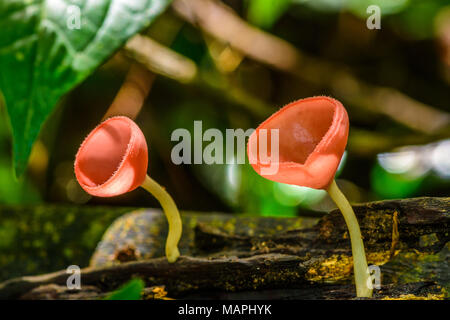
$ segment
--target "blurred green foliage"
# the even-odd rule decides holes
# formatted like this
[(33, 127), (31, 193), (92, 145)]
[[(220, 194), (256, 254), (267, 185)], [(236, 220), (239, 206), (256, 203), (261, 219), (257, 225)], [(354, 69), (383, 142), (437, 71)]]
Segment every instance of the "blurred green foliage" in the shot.
[(144, 282), (140, 279), (135, 279), (131, 280), (116, 291), (112, 293), (104, 299), (107, 300), (140, 300), (142, 295), (142, 292), (144, 288)]
[(373, 190), (382, 198), (389, 199), (401, 198), (405, 198), (410, 197), (415, 195), (419, 189), (424, 179), (424, 176), (410, 176), (407, 174), (401, 173), (397, 174), (386, 171), (383, 167), (378, 164), (375, 164), (371, 172), (371, 176), (372, 186)]
[(249, 21), (259, 27), (266, 29), (270, 29), (273, 25), (278, 19), (289, 7), (291, 0), (248, 0), (248, 8), (247, 15)]
[[(4, 103), (0, 107), (0, 204), (68, 203), (78, 205), (56, 208), (39, 206), (24, 208), (21, 214), (14, 215), (6, 209), (0, 216), (0, 277), (51, 271), (73, 264), (86, 265), (97, 242), (112, 219), (123, 213), (122, 209), (104, 209), (96, 205), (157, 207), (158, 202), (139, 189), (119, 197), (104, 199), (90, 197), (79, 188), (73, 173), (73, 158), (84, 136), (96, 126), (119, 89), (129, 65), (122, 56), (113, 58), (99, 68), (100, 64), (131, 35), (147, 24), (142, 21), (127, 27), (129, 19), (122, 17), (119, 31), (112, 27), (114, 41), (99, 41), (99, 45), (106, 45), (85, 65), (80, 63), (76, 69), (67, 59), (67, 52), (51, 41), (52, 32), (42, 35), (55, 49), (54, 55), (47, 55), (45, 47), (37, 47), (35, 42), (11, 55), (4, 47), (10, 41), (32, 31), (27, 22), (32, 26), (40, 19), (38, 5), (27, 11), (18, 11), (14, 17), (4, 13), (5, 19), (0, 20), (0, 89), (13, 121), (11, 134)], [(170, 191), (181, 210), (240, 212), (262, 215), (289, 216), (310, 214), (310, 210), (329, 211), (332, 207), (324, 191), (276, 183), (262, 178), (248, 165), (174, 165), (170, 159), (171, 148), (177, 143), (171, 141), (171, 133), (178, 128), (186, 128), (192, 133), (194, 120), (203, 120), (203, 129), (256, 128), (267, 110), (274, 112), (283, 105), (302, 97), (325, 94), (331, 96), (359, 85), (341, 80), (342, 88), (326, 88), (294, 77), (248, 57), (180, 18), (169, 10), (162, 15), (144, 32), (196, 64), (198, 71), (198, 81), (188, 84), (157, 76), (146, 104), (136, 120), (145, 134), (149, 145), (149, 173)], [(449, 65), (445, 57), (445, 39), (437, 37), (436, 16), (449, 8), (449, 0), (256, 0), (240, 1), (226, 0), (222, 1), (249, 23), (289, 43), (314, 59), (325, 70), (330, 62), (349, 70), (360, 79), (372, 84), (395, 89), (441, 111), (448, 111), (450, 78)], [(359, 144), (357, 150), (351, 144), (339, 170), (339, 183), (352, 202), (380, 199), (422, 196), (449, 196), (450, 177), (433, 173), (417, 176), (388, 172), (377, 160), (377, 152), (391, 152), (389, 141), (395, 141), (399, 144), (428, 144), (438, 138), (410, 129), (377, 111), (377, 104), (370, 110), (346, 103), (351, 122), (350, 134)], [(21, 162), (19, 171), (23, 170), (25, 161), (43, 121), (63, 94), (59, 114), (50, 119), (39, 138), (48, 162), (32, 159), (26, 175), (16, 182), (12, 169), (11, 136), (16, 135), (16, 162)], [(380, 5), (382, 18), (380, 30), (367, 30), (366, 25), (367, 5)], [(221, 69), (219, 59), (228, 55), (233, 57), (234, 68)], [(27, 1), (0, 1), (0, 14), (12, 3), (21, 4)], [(89, 37), (72, 39), (78, 47), (87, 42)], [(36, 48), (42, 63), (33, 69)], [(27, 87), (35, 82), (42, 91), (33, 92)], [(63, 15), (55, 21), (63, 24)], [(330, 79), (340, 75), (330, 74)]]
[(41, 194), (29, 179), (23, 179), (17, 180), (14, 175), (11, 160), (11, 152), (10, 133), (8, 129), (8, 124), (5, 115), (5, 111), (0, 105), (0, 203), (5, 204), (32, 204), (39, 203), (41, 199)]
[(0, 202), (4, 204), (28, 204), (39, 203), (41, 198), (38, 190), (34, 187), (30, 181), (26, 180), (18, 181), (14, 175), (10, 160), (0, 160)]
[[(328, 12), (348, 11), (365, 20), (369, 15), (367, 8), (372, 5), (380, 7), (380, 13), (383, 18), (387, 18), (386, 22), (407, 35), (412, 38), (418, 39), (433, 38), (434, 24), (434, 19), (439, 12), (449, 5), (448, 0), (430, 0), (426, 1), (420, 0), (292, 0), (292, 3), (308, 7), (317, 10)], [(260, 1), (267, 4), (272, 1)]]
[(367, 17), (367, 8), (371, 5), (375, 5), (381, 8), (381, 15), (387, 15), (397, 13), (407, 8), (407, 7), (411, 0), (292, 0), (293, 3), (305, 5), (321, 11), (334, 11), (347, 10), (363, 18)]
[(79, 207), (64, 205), (3, 206), (0, 209), (0, 281), (13, 277), (25, 275), (32, 275), (64, 269), (73, 264), (82, 267), (88, 266), (90, 258), (104, 232), (114, 219), (130, 211), (130, 208), (92, 207)]
[[(151, 148), (156, 145), (155, 151), (151, 153), (150, 171), (167, 185), (181, 204), (189, 209), (245, 211), (249, 213), (292, 216), (301, 209), (327, 208), (320, 205), (327, 198), (322, 192), (299, 187), (280, 185), (257, 176), (249, 165), (195, 165), (181, 168), (192, 181), (174, 180), (173, 166), (166, 160), (174, 143), (170, 143), (170, 133), (177, 128), (192, 128), (194, 120), (202, 120), (204, 128), (217, 128), (224, 132), (226, 128), (254, 128), (262, 119), (231, 100), (224, 99), (223, 92), (215, 92), (200, 86), (185, 86), (158, 78), (150, 97), (151, 107), (166, 106), (155, 111), (144, 110), (140, 122), (149, 140)], [(411, 40), (434, 37), (434, 17), (446, 7), (448, 1), (388, 0), (363, 1), (347, 0), (285, 0), (281, 1), (263, 0), (247, 0), (239, 6), (230, 1), (224, 1), (256, 26), (283, 37), (307, 51), (314, 50), (317, 45), (308, 48), (310, 40), (316, 38), (305, 25), (311, 25), (327, 36), (314, 40), (325, 48), (334, 42), (337, 53), (347, 46), (341, 32), (356, 32), (356, 29), (335, 29), (336, 18), (347, 21), (350, 13), (360, 20), (359, 27), (364, 28), (368, 5), (379, 5), (383, 17), (382, 28), (378, 33), (380, 37), (390, 37), (390, 41), (378, 47), (394, 57), (393, 50), (402, 48), (391, 44), (405, 41), (410, 45)], [(31, 172), (23, 179), (15, 181), (11, 169), (10, 134), (7, 120), (2, 116), (0, 130), (1, 145), (0, 162), (0, 201), (7, 204), (36, 203), (43, 201), (66, 201), (82, 203), (90, 200), (76, 184), (71, 167), (78, 142), (95, 125), (120, 85), (122, 74), (102, 68), (63, 102), (66, 110), (51, 129), (45, 128), (46, 135), (55, 137), (56, 141), (44, 140), (45, 151), (49, 153), (49, 164), (39, 173)], [(203, 34), (191, 26), (177, 24), (172, 14), (166, 14), (148, 33), (172, 40), (171, 48), (194, 61), (198, 65), (202, 79), (217, 89), (232, 84), (245, 92), (259, 97), (275, 110), (283, 104), (301, 96), (315, 94), (311, 89), (292, 86), (286, 76), (278, 74), (246, 58), (231, 74), (225, 74), (217, 68), (217, 63)], [(354, 201), (382, 198), (403, 197), (431, 193), (434, 185), (413, 182), (391, 183), (392, 175), (377, 164), (370, 169), (372, 159), (362, 159), (350, 154), (351, 168), (341, 167), (342, 178), (353, 182), (352, 190), (356, 190)], [(378, 125), (363, 115), (355, 118), (354, 108), (349, 110), (353, 126), (375, 131), (388, 129), (393, 135), (405, 130), (384, 119), (378, 118)], [(157, 205), (152, 199), (144, 200), (139, 192), (112, 200), (92, 199), (91, 203)], [(388, 60), (388, 67), (382, 65), (381, 76), (385, 69), (387, 82), (405, 72), (406, 65), (392, 66), (402, 59)], [(16, 23), (15, 17), (1, 21), (8, 32), (3, 42), (11, 41), (18, 36), (10, 26)], [(18, 10), (18, 15), (25, 15), (19, 9), (20, 1), (12, 2), (7, 1), (0, 8), (6, 12)], [(139, 29), (144, 24), (136, 23), (121, 39)], [(358, 54), (367, 56), (367, 62), (375, 59), (367, 50), (361, 49)], [(184, 197), (181, 190), (198, 190), (198, 197), (188, 194)], [(84, 77), (102, 61), (98, 55), (97, 63), (84, 72)], [(446, 185), (439, 184), (437, 194), (445, 194)], [(73, 38), (77, 46), (82, 44), (85, 38)], [(164, 6), (162, 1), (153, 13), (158, 14)], [(119, 45), (117, 41), (106, 51), (110, 52)], [(82, 118), (89, 118), (89, 123), (79, 124)], [(407, 56), (407, 52), (397, 51), (396, 55)], [(327, 38), (338, 39), (329, 43), (322, 40)], [(36, 16), (35, 11), (24, 17), (31, 18)], [(64, 141), (57, 140), (58, 135), (64, 135)], [(424, 50), (432, 51), (432, 46), (427, 45)], [(290, 27), (297, 22), (299, 30)], [(25, 132), (29, 130), (13, 130), (13, 132)], [(4, 78), (9, 78), (8, 73), (2, 73)], [(209, 199), (199, 203), (198, 198)], [(83, 12), (95, 16), (96, 12)], [(16, 124), (24, 124), (21, 118)], [(355, 161), (360, 162), (355, 169)]]

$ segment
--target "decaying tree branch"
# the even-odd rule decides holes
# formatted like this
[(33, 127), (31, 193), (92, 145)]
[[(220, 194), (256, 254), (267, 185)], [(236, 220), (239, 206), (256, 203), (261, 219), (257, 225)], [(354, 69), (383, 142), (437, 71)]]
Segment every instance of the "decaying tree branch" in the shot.
[[(169, 297), (208, 297), (212, 293), (233, 297), (239, 296), (239, 292), (250, 292), (261, 298), (271, 292), (281, 297), (301, 296), (296, 290), (308, 290), (312, 297), (333, 298), (353, 297), (353, 285), (342, 285), (351, 280), (352, 263), (350, 246), (345, 223), (339, 211), (334, 211), (322, 217), (317, 224), (311, 227), (314, 218), (284, 218), (238, 217), (220, 214), (206, 215), (183, 213), (185, 230), (180, 247), (183, 255), (176, 263), (170, 264), (161, 256), (166, 230), (162, 214), (158, 211), (143, 210), (130, 213), (118, 219), (105, 234), (92, 259), (91, 266), (82, 270), (82, 292), (71, 291), (64, 287), (68, 276), (64, 271), (38, 276), (21, 277), (0, 283), (0, 298), (100, 298), (133, 277), (141, 277), (149, 287), (166, 288)], [(423, 273), (409, 281), (418, 285), (388, 284), (396, 277), (389, 276), (389, 270), (396, 270), (397, 278), (412, 274), (408, 268), (398, 269), (398, 265), (410, 261), (420, 265), (422, 257), (434, 259), (438, 264), (433, 267), (434, 274), (448, 274), (448, 254), (450, 198), (418, 198), (401, 200), (381, 201), (354, 206), (365, 241), (369, 264), (381, 265), (382, 272), (386, 273), (384, 280), (384, 297), (394, 291), (410, 294), (406, 289), (427, 287), (423, 294), (442, 295), (437, 284), (441, 279), (422, 279)], [(449, 283), (439, 283), (441, 287)]]
[(139, 113), (148, 94), (155, 77), (155, 75), (143, 67), (136, 63), (131, 64), (131, 65), (124, 82), (121, 87), (111, 105), (108, 109), (103, 117), (102, 121), (114, 116), (126, 116), (134, 120)]

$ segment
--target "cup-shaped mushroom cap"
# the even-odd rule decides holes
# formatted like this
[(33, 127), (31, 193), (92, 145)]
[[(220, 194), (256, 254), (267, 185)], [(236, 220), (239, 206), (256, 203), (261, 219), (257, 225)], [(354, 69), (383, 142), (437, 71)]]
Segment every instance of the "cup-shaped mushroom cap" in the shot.
[[(284, 107), (270, 117), (257, 128), (250, 137), (247, 148), (248, 157), (250, 163), (257, 173), (266, 178), (273, 181), (318, 189), (326, 189), (333, 180), (346, 146), (348, 137), (349, 123), (347, 112), (340, 102), (328, 97), (319, 96), (296, 101)], [(271, 129), (278, 129), (279, 142), (277, 163), (271, 163), (266, 159), (262, 162), (260, 148), (262, 140), (267, 141), (268, 159), (276, 159), (272, 153), (277, 151), (275, 145), (272, 151)], [(261, 138), (262, 129), (266, 129), (267, 139)], [(271, 166), (276, 166), (278, 170), (266, 170)]]
[(77, 180), (83, 189), (91, 195), (103, 197), (110, 197), (119, 195), (134, 190), (142, 184), (146, 176), (148, 163), (148, 151), (146, 141), (142, 132), (135, 122), (128, 118), (122, 116), (118, 116), (107, 119), (94, 129), (86, 138), (78, 150), (75, 161), (75, 172)]

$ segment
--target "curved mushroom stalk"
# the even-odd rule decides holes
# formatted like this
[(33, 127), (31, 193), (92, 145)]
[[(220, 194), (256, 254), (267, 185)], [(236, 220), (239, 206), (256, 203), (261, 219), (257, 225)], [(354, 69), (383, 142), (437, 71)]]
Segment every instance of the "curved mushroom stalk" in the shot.
[(349, 232), (351, 243), (352, 253), (354, 264), (354, 272), (357, 295), (359, 297), (372, 297), (372, 288), (368, 287), (368, 283), (371, 283), (371, 280), (365, 253), (362, 237), (357, 219), (351, 206), (344, 194), (340, 191), (334, 179), (327, 191), (332, 199), (338, 207), (343, 215), (345, 221)]
[(172, 198), (165, 189), (147, 175), (142, 185), (142, 187), (150, 193), (160, 202), (169, 224), (169, 229), (167, 238), (166, 243), (165, 251), (168, 262), (175, 262), (180, 255), (178, 248), (178, 243), (181, 237), (182, 231), (182, 222), (177, 208)]
[(182, 234), (182, 224), (178, 209), (170, 195), (156, 182), (147, 175), (148, 159), (148, 150), (145, 138), (141, 130), (131, 119), (121, 116), (117, 116), (108, 119), (95, 128), (86, 138), (80, 147), (76, 155), (74, 167), (77, 180), (83, 189), (93, 196), (106, 197), (111, 197), (123, 194), (133, 190), (141, 186), (156, 197), (163, 209), (169, 224), (169, 231), (166, 243), (166, 256), (169, 262), (175, 262), (180, 254), (177, 246)]
[[(247, 150), (249, 161), (257, 173), (266, 178), (273, 181), (307, 187), (327, 190), (333, 200), (340, 209), (348, 227), (351, 240), (355, 280), (358, 297), (371, 297), (372, 289), (368, 287), (370, 277), (358, 222), (350, 205), (335, 183), (334, 177), (347, 144), (349, 125), (348, 115), (342, 104), (337, 100), (327, 97), (319, 96), (296, 101), (284, 107), (264, 121), (253, 133), (249, 139)], [(268, 162), (262, 151), (270, 150), (271, 154), (278, 152), (277, 156), (268, 159), (277, 159), (276, 167), (279, 169), (274, 173), (264, 169), (275, 166), (273, 163)], [(263, 141), (275, 129), (279, 137), (278, 145), (271, 139)]]

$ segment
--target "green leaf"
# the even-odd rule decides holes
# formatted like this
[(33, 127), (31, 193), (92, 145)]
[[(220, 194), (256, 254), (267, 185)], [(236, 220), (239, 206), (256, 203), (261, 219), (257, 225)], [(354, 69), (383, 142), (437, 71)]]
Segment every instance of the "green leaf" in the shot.
[(349, 10), (364, 19), (365, 19), (370, 15), (367, 11), (367, 8), (372, 5), (378, 6), (380, 9), (380, 13), (382, 16), (394, 14), (402, 11), (408, 7), (410, 0), (348, 0), (347, 7)]
[(248, 20), (255, 25), (262, 28), (266, 29), (270, 29), (273, 25), (282, 15), (288, 8), (291, 3), (291, 0), (250, 0), (248, 10)]
[(106, 296), (105, 300), (139, 300), (141, 299), (142, 291), (144, 288), (144, 282), (140, 279), (133, 279), (116, 291), (111, 294), (107, 297)]
[(0, 89), (7, 107), (12, 129), (13, 141), (14, 166), (18, 175), (24, 172), (32, 146), (40, 131), (42, 124), (53, 110), (59, 99), (88, 76), (129, 38), (151, 23), (166, 7), (171, 0), (98, 0), (94, 1), (82, 0), (0, 0)]
[(372, 188), (379, 197), (381, 199), (398, 199), (411, 197), (417, 194), (425, 178), (425, 175), (419, 175), (417, 176), (406, 173), (393, 173), (388, 171), (378, 163), (376, 163), (371, 172), (371, 182)]

